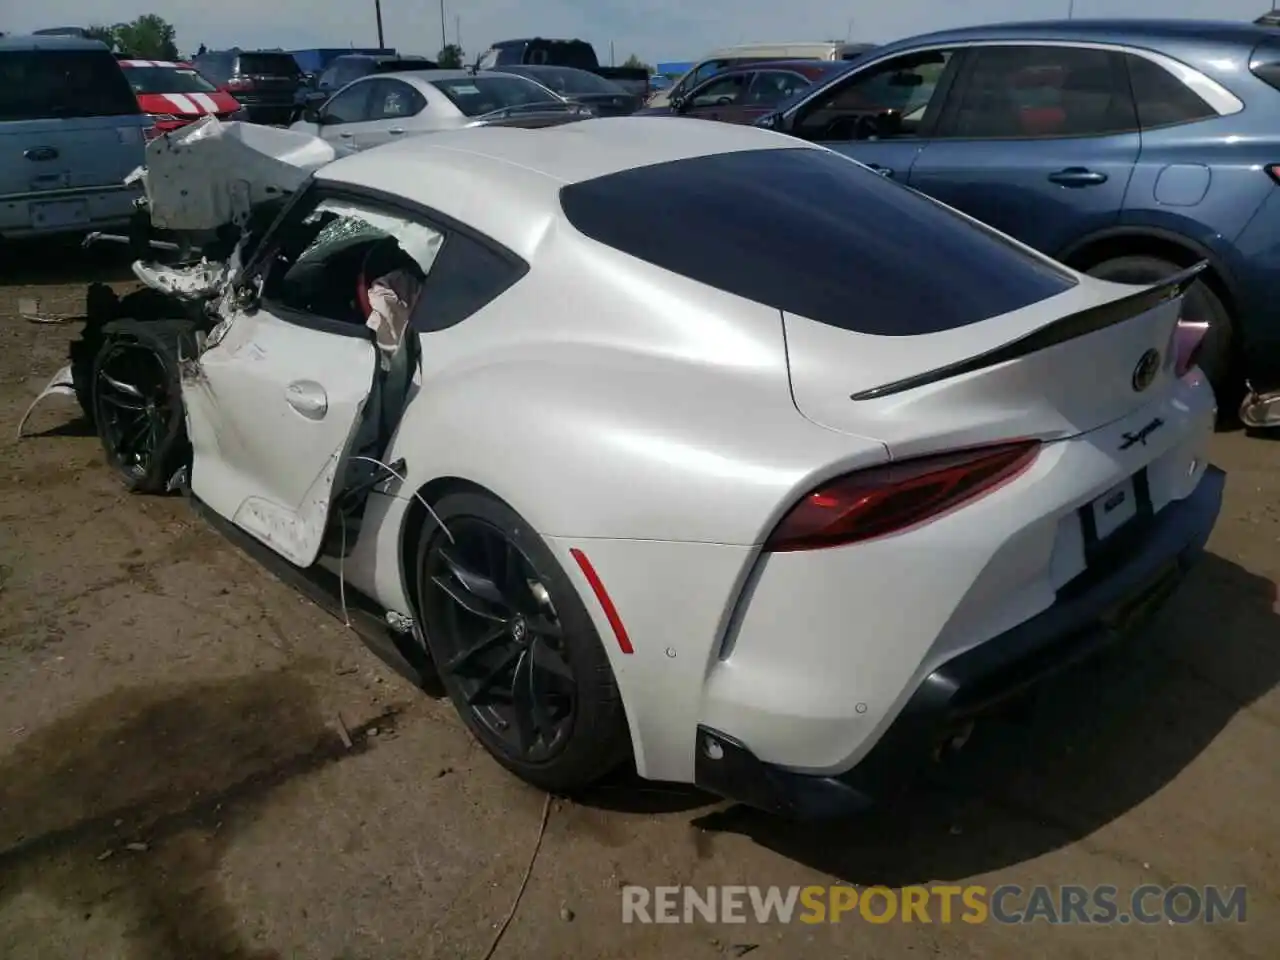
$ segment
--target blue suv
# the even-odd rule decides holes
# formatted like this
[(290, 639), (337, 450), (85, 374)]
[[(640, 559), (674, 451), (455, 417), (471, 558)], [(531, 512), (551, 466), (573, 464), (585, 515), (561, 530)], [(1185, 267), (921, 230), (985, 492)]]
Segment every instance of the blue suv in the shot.
[[(1244, 23), (1109, 20), (1005, 24), (941, 32), (878, 46), (837, 77), (810, 89), (759, 124), (826, 145), (864, 163), (884, 175), (936, 198), (1086, 273), (1119, 282), (1148, 283), (1205, 259), (1210, 266), (1186, 297), (1185, 316), (1211, 324), (1198, 358), (1224, 403), (1237, 397), (1246, 376), (1260, 389), (1280, 388), (1280, 31)], [(928, 237), (920, 237), (919, 256), (929, 256)]]

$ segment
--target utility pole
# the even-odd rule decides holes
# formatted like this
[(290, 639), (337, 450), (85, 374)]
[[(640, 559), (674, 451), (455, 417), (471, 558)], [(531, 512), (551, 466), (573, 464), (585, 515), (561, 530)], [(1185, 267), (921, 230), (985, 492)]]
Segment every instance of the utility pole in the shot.
[(384, 49), (384, 34), (380, 0), (374, 0), (377, 29), (378, 47)]
[(460, 15), (455, 15), (455, 43), (458, 47), (460, 52), (462, 51), (462, 39), (460, 23)]
[(442, 52), (447, 45), (446, 21), (445, 16), (445, 0), (440, 0), (439, 8), (440, 12), (441, 46)]
[(1068, 0), (1068, 20), (1073, 19), (1074, 9), (1074, 0)]
[(610, 44), (610, 66), (616, 66), (614, 46), (614, 43), (611, 39)]

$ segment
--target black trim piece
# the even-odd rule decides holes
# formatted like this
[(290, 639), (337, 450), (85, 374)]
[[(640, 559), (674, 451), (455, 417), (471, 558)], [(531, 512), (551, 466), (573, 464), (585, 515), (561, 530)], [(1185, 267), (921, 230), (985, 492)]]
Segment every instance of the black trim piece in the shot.
[[(951, 48), (936, 48), (941, 52), (952, 51), (929, 104), (915, 139), (924, 140), (936, 137), (947, 109), (954, 102), (953, 93), (961, 75), (961, 71), (966, 70), (972, 59), (970, 47), (958, 46)], [(933, 98), (938, 98), (935, 104)]]
[(1209, 263), (1203, 260), (1140, 292), (1063, 317), (1020, 338), (976, 356), (887, 384), (852, 394), (849, 399), (856, 401), (878, 399), (940, 382), (1021, 358), (1068, 341), (1129, 320), (1163, 303), (1182, 297)]
[(810, 777), (799, 776), (761, 761), (741, 742), (713, 728), (698, 724), (697, 731), (694, 783), (700, 788), (773, 815), (800, 820), (816, 820), (846, 816), (870, 807), (874, 802), (871, 797), (836, 778)]
[[(366, 595), (347, 583), (345, 590), (347, 612), (352, 628), (375, 656), (417, 687), (437, 694), (437, 673), (426, 649), (411, 637), (395, 633), (388, 626), (385, 619), (386, 610)], [(266, 545), (216, 512), (192, 493), (188, 492), (188, 499), (195, 512), (226, 539), (284, 583), (296, 590), (335, 618), (342, 620), (342, 611), (337, 576), (317, 564), (307, 568), (300, 568), (290, 563)]]

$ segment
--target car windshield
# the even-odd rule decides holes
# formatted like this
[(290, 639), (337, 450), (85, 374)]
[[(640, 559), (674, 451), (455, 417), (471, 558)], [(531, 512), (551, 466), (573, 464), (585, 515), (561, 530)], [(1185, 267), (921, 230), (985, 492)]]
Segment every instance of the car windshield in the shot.
[(127, 68), (125, 74), (133, 90), (139, 94), (187, 93), (205, 93), (216, 92), (217, 88), (192, 68), (140, 67)]
[(251, 75), (295, 77), (300, 75), (301, 71), (293, 57), (286, 53), (255, 53), (247, 54), (241, 53), (239, 59), (239, 67), (242, 74)]
[(550, 102), (553, 95), (538, 85), (522, 77), (511, 75), (501, 76), (476, 76), (432, 81), (433, 85), (443, 93), (465, 116), (476, 117), (500, 110)]
[(559, 67), (542, 67), (525, 71), (516, 68), (509, 71), (528, 77), (562, 95), (567, 96), (600, 94), (615, 95), (626, 93), (615, 84), (595, 74), (581, 70)]

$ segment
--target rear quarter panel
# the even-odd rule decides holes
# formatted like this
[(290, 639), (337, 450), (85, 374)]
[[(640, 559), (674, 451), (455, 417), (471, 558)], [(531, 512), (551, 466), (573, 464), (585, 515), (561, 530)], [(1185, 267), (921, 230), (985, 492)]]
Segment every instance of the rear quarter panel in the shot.
[(422, 389), (408, 408), (389, 457), (406, 457), (413, 489), (437, 477), (464, 477), (503, 497), (543, 535), (750, 544), (760, 541), (776, 518), (819, 474), (884, 460), (884, 447), (877, 442), (836, 434), (802, 419), (791, 399), (780, 313), (666, 273), (580, 237), (562, 225), (551, 229), (529, 274), (477, 314), (449, 329), (423, 335)]

